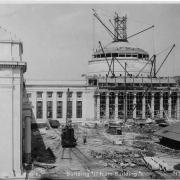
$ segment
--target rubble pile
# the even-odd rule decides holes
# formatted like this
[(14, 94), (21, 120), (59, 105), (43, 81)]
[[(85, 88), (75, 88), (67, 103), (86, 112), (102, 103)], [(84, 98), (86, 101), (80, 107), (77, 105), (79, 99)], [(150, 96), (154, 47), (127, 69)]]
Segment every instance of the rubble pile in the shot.
[(155, 132), (161, 128), (157, 125), (159, 124), (144, 124), (143, 126), (139, 124), (135, 123), (131, 123), (126, 125), (123, 127), (123, 130), (126, 132), (131, 132), (145, 134), (151, 134)]
[(104, 161), (104, 165), (105, 167), (109, 167), (121, 169), (121, 168), (123, 169), (129, 166), (130, 167), (140, 166), (144, 166), (144, 162), (141, 157), (141, 154), (137, 151), (132, 151), (126, 150), (128, 151), (120, 152), (115, 150), (113, 151), (109, 151), (105, 150), (98, 152), (100, 151), (90, 150), (92, 151), (90, 153), (93, 158), (103, 161), (102, 160)]

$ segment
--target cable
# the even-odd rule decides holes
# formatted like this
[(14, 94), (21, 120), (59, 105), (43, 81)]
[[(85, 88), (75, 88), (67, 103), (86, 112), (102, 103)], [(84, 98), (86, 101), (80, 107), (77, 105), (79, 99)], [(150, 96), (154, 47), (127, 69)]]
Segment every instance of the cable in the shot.
[(137, 23), (146, 25), (150, 26), (152, 24), (146, 23), (147, 22), (137, 20), (130, 17), (130, 19), (128, 16), (128, 20), (132, 22), (136, 22)]
[(153, 39), (153, 54), (155, 54), (155, 29), (153, 27), (153, 35), (152, 33)]
[(157, 53), (156, 56), (157, 56), (168, 50), (171, 46), (172, 48), (172, 45), (169, 46), (165, 49)]
[(94, 14), (92, 18), (94, 19), (92, 19), (93, 23), (93, 30), (92, 28), (93, 34), (93, 54), (95, 51), (95, 19)]
[(172, 53), (173, 59), (173, 63), (172, 61), (173, 67), (172, 69), (173, 71), (172, 75), (175, 76), (175, 65), (174, 67), (175, 63), (175, 53)]

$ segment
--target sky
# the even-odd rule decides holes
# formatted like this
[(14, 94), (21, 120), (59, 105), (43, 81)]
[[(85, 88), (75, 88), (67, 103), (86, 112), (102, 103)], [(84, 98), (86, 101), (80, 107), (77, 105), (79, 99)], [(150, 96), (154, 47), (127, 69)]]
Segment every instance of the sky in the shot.
[(88, 70), (88, 61), (92, 59), (93, 48), (98, 48), (98, 41), (100, 41), (104, 46), (113, 40), (111, 38), (104, 28), (93, 16), (92, 8), (96, 10), (98, 14), (107, 25), (108, 27), (112, 28), (108, 20), (113, 18), (115, 12), (121, 15), (127, 14), (128, 24), (127, 34), (130, 35), (150, 26), (155, 24), (155, 28), (129, 39), (130, 43), (149, 52), (151, 57), (154, 53), (164, 52), (157, 56), (157, 66), (159, 66), (174, 43), (176, 46), (160, 71), (158, 75), (165, 76), (169, 76), (180, 75), (180, 4), (175, 4), (165, 3), (167, 4), (157, 3), (153, 4), (131, 3), (126, 4), (118, 3), (114, 4), (106, 3), (102, 4), (93, 3), (89, 4), (71, 3), (66, 4), (60, 3), (46, 4), (48, 3), (32, 4), (23, 4), (17, 3), (15, 4), (0, 4), (0, 26), (6, 29), (13, 34), (15, 34), (23, 43), (24, 52), (23, 53), (23, 61), (27, 61), (27, 71), (25, 74), (25, 79), (58, 80), (70, 80), (81, 79), (82, 74), (86, 74)]

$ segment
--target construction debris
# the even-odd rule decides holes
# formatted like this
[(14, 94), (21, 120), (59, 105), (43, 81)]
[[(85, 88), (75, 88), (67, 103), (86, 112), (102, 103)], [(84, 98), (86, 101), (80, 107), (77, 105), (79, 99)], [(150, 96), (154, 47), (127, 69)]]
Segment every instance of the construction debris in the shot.
[(174, 170), (172, 166), (168, 165), (167, 162), (166, 162), (163, 160), (157, 157), (143, 157), (148, 167), (153, 170), (160, 170), (166, 172), (173, 172), (173, 170)]
[[(165, 147), (160, 144), (158, 138), (154, 134), (153, 128), (156, 129), (162, 128), (153, 123), (151, 124), (146, 124), (142, 127), (138, 124), (131, 122), (126, 124), (122, 128), (122, 135), (112, 134), (107, 133), (106, 131), (108, 127), (103, 127), (98, 125), (95, 127), (87, 127), (83, 125), (74, 126), (78, 146), (77, 147), (81, 152), (81, 158), (75, 157), (73, 151), (65, 151), (65, 159), (61, 159), (61, 141), (60, 137), (61, 133), (61, 128), (55, 129), (48, 127), (32, 133), (35, 139), (43, 142), (43, 146), (38, 144), (38, 150), (36, 149), (36, 154), (34, 167), (41, 167), (42, 169), (46, 169), (46, 174), (52, 173), (58, 175), (67, 171), (67, 170), (72, 171), (75, 163), (78, 170), (79, 169), (87, 171), (87, 169), (93, 171), (93, 169), (88, 169), (93, 167), (95, 171), (103, 171), (112, 173), (112, 172), (120, 174), (120, 176), (130, 177), (132, 178), (136, 173), (136, 177), (143, 178), (159, 178), (180, 177), (178, 166), (173, 166), (180, 163), (180, 161), (176, 161), (175, 163), (171, 163), (168, 159), (163, 156), (178, 159), (180, 156), (180, 151)], [(84, 146), (82, 138), (85, 134), (88, 139), (87, 143)], [(94, 162), (94, 166), (87, 164), (90, 162)], [(113, 175), (109, 175), (106, 177), (114, 177)], [(44, 151), (41, 150), (44, 145)], [(39, 149), (42, 153), (38, 152)], [(46, 153), (50, 151), (52, 153)]]
[(144, 164), (144, 163), (141, 159), (141, 154), (140, 156), (139, 152), (129, 151), (124, 152), (114, 151), (106, 151), (106, 150), (99, 152), (92, 150), (91, 152), (91, 156), (96, 159), (100, 160), (104, 160), (106, 162), (105, 165), (105, 166), (110, 167), (118, 168), (122, 167), (123, 168), (128, 166), (133, 167), (138, 165), (139, 166), (143, 166)]

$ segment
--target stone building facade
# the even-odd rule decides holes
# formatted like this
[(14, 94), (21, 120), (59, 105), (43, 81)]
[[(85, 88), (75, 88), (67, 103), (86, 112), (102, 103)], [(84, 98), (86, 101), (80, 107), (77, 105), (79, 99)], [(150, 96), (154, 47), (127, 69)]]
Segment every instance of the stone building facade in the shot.
[[(17, 39), (12, 37), (6, 32), (1, 32), (0, 47), (0, 102), (0, 142), (1, 146), (0, 151), (0, 177), (4, 177), (8, 178), (13, 177), (21, 177), (24, 172), (23, 163), (24, 165), (24, 158), (27, 151), (30, 157), (31, 150), (30, 147), (27, 150), (27, 137), (31, 136), (30, 132), (32, 127), (28, 126), (28, 130), (26, 125), (31, 123), (31, 108), (26, 100), (25, 103), (25, 92), (24, 79), (23, 75), (26, 71), (27, 64), (22, 60), (23, 48), (22, 42)], [(28, 145), (31, 145), (29, 140)], [(26, 107), (24, 106), (26, 103)]]

